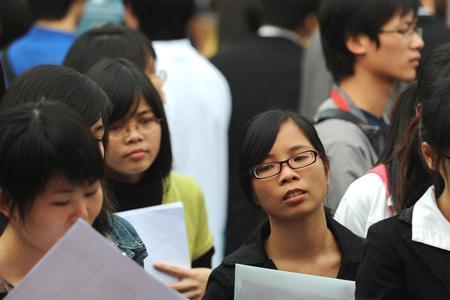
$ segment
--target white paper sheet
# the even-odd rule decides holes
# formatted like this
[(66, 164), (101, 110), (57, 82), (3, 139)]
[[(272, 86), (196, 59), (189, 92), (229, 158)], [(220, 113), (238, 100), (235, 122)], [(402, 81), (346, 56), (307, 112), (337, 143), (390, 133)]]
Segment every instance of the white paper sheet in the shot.
[(354, 295), (355, 285), (353, 281), (349, 281), (329, 278), (274, 270), (241, 265), (237, 264), (235, 276), (235, 300), (271, 300), (275, 299), (280, 300), (354, 300)]
[(178, 279), (160, 272), (153, 268), (153, 264), (157, 262), (167, 263), (176, 266), (184, 268), (190, 268), (190, 260), (186, 229), (184, 215), (184, 210), (182, 202), (178, 202), (171, 204), (161, 205), (138, 209), (121, 212), (117, 214), (131, 223), (135, 228), (146, 246), (149, 256), (144, 260), (145, 270), (166, 284), (176, 283)]
[(176, 300), (187, 299), (167, 287), (149, 274), (141, 267), (130, 259), (124, 256), (107, 240), (82, 220), (78, 220), (75, 224), (50, 250), (26, 276), (17, 287), (10, 292), (6, 298), (8, 300), (21, 300), (25, 299), (48, 300), (122, 300), (126, 299), (143, 300), (153, 299)]

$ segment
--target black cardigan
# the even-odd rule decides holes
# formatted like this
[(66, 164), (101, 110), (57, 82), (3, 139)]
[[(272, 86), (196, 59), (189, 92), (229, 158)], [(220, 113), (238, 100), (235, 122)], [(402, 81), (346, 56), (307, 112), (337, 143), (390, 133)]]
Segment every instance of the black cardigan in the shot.
[[(220, 266), (213, 270), (209, 278), (204, 298), (209, 300), (234, 299), (235, 264), (240, 264), (271, 269), (277, 269), (272, 260), (268, 257), (265, 251), (264, 243), (270, 233), (270, 227), (267, 221), (259, 227), (239, 249), (225, 258)], [(358, 269), (362, 254), (364, 239), (357, 236), (327, 214), (327, 225), (334, 236), (341, 251), (341, 265), (337, 277), (339, 279), (354, 280)]]
[(403, 211), (399, 216), (388, 219), (375, 224), (369, 229), (366, 246), (364, 250), (363, 257), (356, 280), (356, 299), (370, 300), (405, 299), (411, 300), (426, 299), (450, 299), (450, 251), (445, 250), (421, 243), (412, 241), (412, 221), (413, 207)]

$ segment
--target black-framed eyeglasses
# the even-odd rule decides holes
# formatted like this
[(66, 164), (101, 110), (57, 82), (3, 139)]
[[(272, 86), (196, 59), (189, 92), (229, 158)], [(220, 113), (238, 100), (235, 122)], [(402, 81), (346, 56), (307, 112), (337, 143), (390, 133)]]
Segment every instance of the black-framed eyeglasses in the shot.
[(250, 170), (250, 174), (257, 179), (263, 179), (267, 178), (272, 177), (281, 173), (282, 167), (285, 162), (291, 169), (298, 169), (306, 167), (316, 162), (317, 158), (319, 154), (316, 150), (308, 150), (303, 152), (298, 153), (291, 157), (285, 160), (281, 161), (272, 162), (264, 163), (257, 165)]
[(417, 34), (421, 39), (423, 36), (423, 29), (420, 27), (414, 26), (410, 26), (412, 27), (401, 29), (383, 29), (378, 32), (381, 33), (397, 33), (406, 37), (411, 38), (412, 38), (414, 34)]

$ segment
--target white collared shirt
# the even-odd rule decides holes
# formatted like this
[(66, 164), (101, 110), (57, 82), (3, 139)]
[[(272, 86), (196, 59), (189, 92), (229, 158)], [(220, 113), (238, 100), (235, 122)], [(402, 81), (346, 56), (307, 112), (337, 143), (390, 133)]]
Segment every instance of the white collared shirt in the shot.
[(259, 28), (257, 32), (259, 36), (264, 37), (281, 37), (290, 40), (299, 45), (301, 45), (301, 42), (299, 36), (294, 32), (290, 30), (276, 26), (272, 25), (264, 25)]
[(214, 236), (215, 252), (213, 260), (213, 266), (221, 262), (226, 220), (227, 204), (228, 162), (228, 130), (231, 113), (231, 96), (228, 84), (222, 73), (196, 50), (187, 38), (182, 40), (154, 41), (153, 46), (157, 55), (157, 69), (167, 71), (167, 80), (163, 87), (166, 98), (165, 109), (170, 129), (173, 155), (173, 170), (182, 173), (193, 176), (196, 180), (204, 193), (207, 209), (209, 226)]
[(386, 187), (379, 175), (372, 173), (367, 173), (350, 184), (339, 204), (334, 216), (334, 219), (352, 231), (352, 232), (361, 237), (366, 237), (369, 227), (379, 221), (388, 218), (392, 216), (393, 204), (391, 197), (387, 198)]
[(438, 207), (437, 204), (433, 186), (431, 186), (419, 200), (414, 207), (412, 219), (412, 240), (438, 248), (445, 250), (450, 251), (450, 224)]

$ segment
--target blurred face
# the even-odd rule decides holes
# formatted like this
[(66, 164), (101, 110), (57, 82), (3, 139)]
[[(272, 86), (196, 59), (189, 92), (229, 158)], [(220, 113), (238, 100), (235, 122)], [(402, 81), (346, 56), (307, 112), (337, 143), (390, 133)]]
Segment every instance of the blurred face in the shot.
[[(317, 156), (315, 162), (301, 168), (293, 169), (286, 163), (282, 165), (280, 173), (272, 177), (261, 179), (252, 178), (252, 186), (254, 195), (262, 209), (267, 213), (270, 219), (288, 220), (298, 218), (319, 210), (323, 210), (323, 203), (327, 190), (328, 175), (320, 156)], [(293, 121), (289, 120), (282, 124), (275, 141), (269, 154), (259, 166), (272, 162), (283, 161), (293, 157), (299, 157), (301, 160), (295, 159), (299, 162), (303, 159), (309, 159), (301, 153), (306, 153), (310, 150), (315, 150), (304, 134)]]
[(416, 75), (416, 70), (420, 61), (420, 54), (419, 50), (425, 45), (420, 35), (414, 31), (416, 27), (414, 15), (411, 12), (403, 16), (396, 14), (383, 26), (378, 35), (380, 43), (379, 48), (374, 41), (371, 41), (366, 53), (364, 57), (361, 61), (365, 68), (382, 77), (391, 80), (411, 81), (415, 79)]
[(166, 78), (165, 77), (165, 72), (158, 72), (156, 71), (155, 62), (154, 60), (151, 56), (148, 61), (147, 66), (145, 70), (145, 72), (147, 76), (158, 92), (164, 104), (165, 99), (165, 95), (163, 91), (163, 86), (165, 82)]
[(95, 124), (91, 126), (90, 130), (97, 142), (99, 146), (102, 156), (104, 156), (104, 149), (103, 140), (105, 132), (103, 123), (102, 118), (99, 118)]
[(24, 220), (20, 220), (17, 212), (14, 212), (10, 219), (8, 226), (11, 226), (24, 242), (25, 245), (44, 255), (80, 217), (91, 225), (100, 213), (103, 201), (103, 193), (100, 181), (79, 186), (75, 186), (62, 177), (55, 177), (48, 182), (44, 191), (35, 199), (31, 208), (25, 216)]
[(124, 182), (136, 182), (140, 180), (144, 174), (154, 162), (159, 152), (162, 132), (160, 121), (155, 115), (143, 97), (139, 102), (136, 112), (127, 119), (112, 125), (109, 134), (109, 142), (106, 154), (106, 163), (112, 176), (117, 180)]

